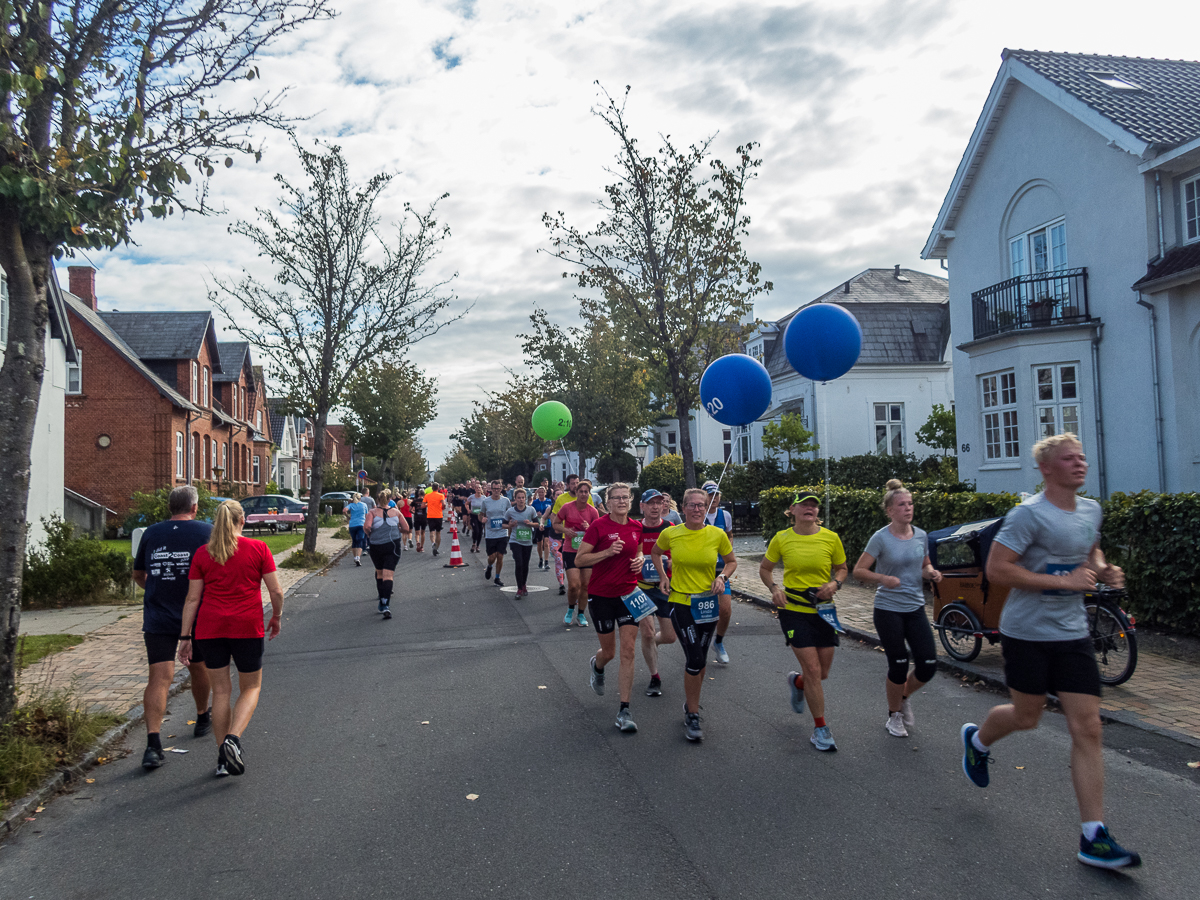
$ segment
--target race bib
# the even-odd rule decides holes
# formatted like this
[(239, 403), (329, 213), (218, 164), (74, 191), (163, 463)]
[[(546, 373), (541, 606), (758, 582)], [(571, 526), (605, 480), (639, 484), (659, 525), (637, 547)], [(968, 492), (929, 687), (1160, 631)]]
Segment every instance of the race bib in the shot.
[(816, 610), (821, 619), (825, 621), (839, 633), (846, 633), (840, 622), (837, 616), (835, 605), (831, 602), (816, 603)]
[(640, 589), (637, 589), (621, 598), (636, 623), (640, 623), (644, 619), (657, 612), (657, 607), (653, 600)]
[(493, 530), (502, 530), (504, 527), (504, 521), (503, 517), (495, 516), (497, 517), (490, 517), (488, 521), (488, 527)]
[(717, 621), (719, 616), (718, 594), (691, 594), (690, 599), (691, 610), (693, 621), (697, 624), (705, 624)]
[(661, 580), (658, 571), (651, 557), (646, 556), (643, 563), (641, 573), (642, 580), (649, 583), (657, 583)]
[(532, 542), (533, 531), (531, 526), (527, 525), (518, 525), (514, 530), (514, 540), (519, 543)]
[(573, 551), (577, 551), (580, 547), (582, 542), (583, 534), (577, 532), (571, 541), (571, 547)]

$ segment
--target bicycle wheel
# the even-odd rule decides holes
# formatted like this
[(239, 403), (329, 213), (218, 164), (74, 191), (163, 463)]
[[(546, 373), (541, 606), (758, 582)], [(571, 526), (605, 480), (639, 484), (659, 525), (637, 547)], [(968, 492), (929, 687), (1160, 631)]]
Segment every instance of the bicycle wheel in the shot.
[(956, 660), (966, 662), (973, 660), (981, 652), (982, 640), (978, 633), (980, 626), (974, 615), (966, 608), (952, 603), (943, 609), (938, 619), (940, 640), (947, 653)]
[(1092, 640), (1102, 683), (1111, 686), (1120, 685), (1129, 679), (1133, 673), (1137, 662), (1137, 647), (1135, 634), (1129, 631), (1127, 620), (1118, 608), (1099, 601), (1089, 600), (1085, 603)]

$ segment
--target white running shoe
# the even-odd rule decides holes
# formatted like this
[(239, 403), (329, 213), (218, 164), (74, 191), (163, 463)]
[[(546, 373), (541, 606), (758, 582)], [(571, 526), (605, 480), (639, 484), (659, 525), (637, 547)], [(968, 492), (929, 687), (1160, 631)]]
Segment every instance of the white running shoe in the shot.
[(902, 717), (903, 724), (907, 727), (912, 727), (915, 723), (915, 718), (912, 710), (910, 698), (903, 698), (900, 713)]
[(898, 711), (890, 713), (885, 725), (886, 729), (890, 735), (899, 738), (904, 738), (909, 736), (904, 724), (902, 713)]

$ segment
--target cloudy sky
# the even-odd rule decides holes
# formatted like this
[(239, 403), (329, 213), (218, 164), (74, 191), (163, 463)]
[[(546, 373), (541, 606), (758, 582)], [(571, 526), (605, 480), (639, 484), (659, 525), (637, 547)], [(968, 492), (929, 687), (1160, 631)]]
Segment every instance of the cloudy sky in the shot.
[[(763, 164), (748, 196), (752, 225), (748, 248), (776, 289), (756, 306), (759, 318), (774, 319), (867, 267), (901, 266), (938, 271), (918, 256), (1006, 48), (1196, 59), (1193, 30), (1191, 4), (1148, 0), (1109, 17), (1097, 3), (1016, 0), (996, 4), (939, 0), (843, 0), (788, 4), (762, 2), (587, 0), (565, 3), (469, 0), (339, 0), (340, 18), (300, 32), (259, 64), (266, 86), (291, 86), (286, 104), (304, 140), (338, 142), (360, 180), (380, 171), (397, 173), (385, 200), (384, 222), (400, 217), (405, 200), (422, 207), (444, 192), (440, 216), (453, 230), (432, 275), (455, 277), (456, 309), (475, 304), (468, 316), (413, 349), (414, 362), (439, 378), (439, 415), (420, 437), (434, 466), (452, 449), (449, 435), (485, 391), (503, 385), (505, 367), (522, 367), (518, 338), (536, 304), (569, 325), (578, 311), (560, 264), (548, 256), (542, 212), (563, 210), (571, 222), (589, 224), (617, 147), (592, 110), (600, 98), (597, 81), (616, 96), (631, 86), (626, 116), (644, 149), (654, 148), (661, 133), (683, 145), (715, 134), (714, 152), (729, 159), (738, 143), (758, 141)], [(298, 167), (284, 136), (271, 135), (261, 164), (240, 160), (213, 180), (211, 197), (227, 214), (143, 224), (134, 234), (139, 244), (108, 254), (91, 254), (102, 309), (206, 309), (210, 280), (250, 271), (269, 277), (244, 240), (226, 233), (230, 222), (275, 205), (274, 172), (294, 175)]]

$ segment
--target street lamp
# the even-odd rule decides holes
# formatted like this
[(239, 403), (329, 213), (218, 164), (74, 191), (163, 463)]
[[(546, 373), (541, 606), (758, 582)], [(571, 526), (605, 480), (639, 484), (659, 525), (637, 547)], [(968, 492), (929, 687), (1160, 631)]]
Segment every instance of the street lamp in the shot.
[(645, 463), (648, 450), (648, 445), (643, 439), (635, 445), (635, 450), (639, 467), (639, 473), (640, 473)]

